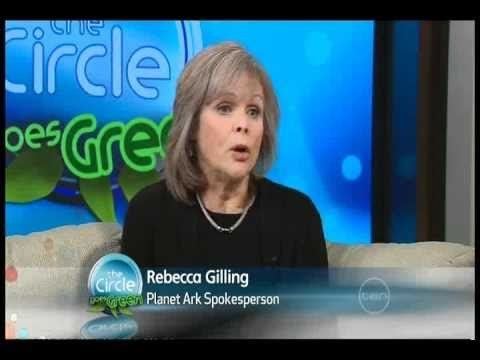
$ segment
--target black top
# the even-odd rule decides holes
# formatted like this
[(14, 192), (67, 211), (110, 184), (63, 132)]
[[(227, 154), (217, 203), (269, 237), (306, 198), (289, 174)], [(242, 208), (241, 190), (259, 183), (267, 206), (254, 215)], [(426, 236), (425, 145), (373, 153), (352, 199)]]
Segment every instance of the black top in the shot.
[[(140, 267), (188, 267), (241, 266), (328, 267), (326, 247), (321, 219), (312, 201), (303, 193), (262, 178), (257, 183), (257, 195), (254, 203), (241, 224), (231, 234), (218, 232), (207, 220), (196, 201), (192, 206), (176, 200), (167, 189), (164, 180), (142, 189), (130, 202), (124, 224), (122, 240), (122, 252), (134, 259)], [(229, 227), (234, 224), (240, 215), (234, 214), (218, 214), (209, 212), (219, 226)]]
[[(259, 205), (259, 197), (257, 196), (254, 203), (248, 211), (247, 214), (239, 226), (232, 233), (220, 232), (214, 228), (201, 211), (197, 211), (198, 219), (198, 229), (201, 247), (201, 255), (210, 266), (227, 267), (234, 263), (237, 266), (253, 267), (258, 266), (261, 262)], [(227, 228), (235, 224), (242, 214), (224, 214), (208, 211), (212, 219), (219, 225)]]

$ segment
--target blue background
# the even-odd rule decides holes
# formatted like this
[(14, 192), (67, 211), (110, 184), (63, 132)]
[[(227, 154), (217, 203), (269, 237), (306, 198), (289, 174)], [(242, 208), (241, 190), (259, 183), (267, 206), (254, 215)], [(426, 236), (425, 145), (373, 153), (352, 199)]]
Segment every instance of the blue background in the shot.
[(389, 171), (391, 175), (391, 203), (392, 211), (390, 219), (389, 233), (390, 241), (398, 243), (411, 243), (416, 241), (416, 194), (417, 120), (419, 43), (420, 21), (398, 21), (394, 23), (393, 43), (392, 100), (391, 161), (392, 167)]
[[(281, 111), (277, 161), (267, 176), (271, 179), (304, 192), (311, 197), (321, 215), (327, 240), (342, 243), (367, 243), (371, 241), (371, 148), (374, 21), (201, 21), (200, 26), (203, 47), (227, 40), (240, 42), (262, 63), (271, 77), (279, 98)], [(157, 122), (171, 106), (175, 82), (182, 64), (181, 55), (172, 64), (172, 81), (158, 86), (162, 91), (162, 100), (141, 100), (127, 91), (122, 98), (109, 98), (77, 97), (78, 89), (65, 85), (62, 92), (62, 82), (57, 83), (57, 94), (7, 94), (7, 126), (34, 122), (49, 122), (53, 116), (66, 123), (77, 113), (93, 111), (101, 123), (115, 120), (128, 121), (134, 116), (148, 116)], [(28, 204), (6, 204), (6, 221), (7, 235), (29, 233), (68, 224), (76, 224), (97, 221), (85, 206), (59, 203), (44, 199)], [(160, 48), (177, 41), (171, 25), (154, 22), (120, 22), (127, 44), (155, 42)], [(23, 54), (12, 51), (13, 47), (6, 47), (6, 74), (20, 74), (31, 56), (32, 39)], [(121, 191), (114, 191), (118, 221), (122, 223), (127, 204)], [(46, 35), (44, 41), (46, 52), (51, 45)], [(60, 77), (69, 72), (66, 64)], [(63, 102), (54, 101), (55, 96), (63, 97)], [(27, 102), (32, 105), (27, 111), (23, 105)], [(72, 103), (75, 107), (65, 106), (65, 101)], [(7, 30), (13, 22), (7, 22)]]

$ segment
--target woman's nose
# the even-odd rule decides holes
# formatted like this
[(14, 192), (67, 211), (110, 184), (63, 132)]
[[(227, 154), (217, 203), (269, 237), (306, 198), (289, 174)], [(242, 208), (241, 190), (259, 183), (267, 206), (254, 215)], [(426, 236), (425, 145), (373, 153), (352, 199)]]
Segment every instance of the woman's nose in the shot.
[(248, 127), (243, 125), (237, 125), (235, 128), (235, 132), (240, 132), (238, 133), (244, 132), (246, 135), (248, 132)]
[(238, 132), (239, 133), (243, 132), (243, 133), (247, 134), (249, 130), (248, 129), (248, 119), (242, 113), (237, 119), (234, 126), (234, 132)]

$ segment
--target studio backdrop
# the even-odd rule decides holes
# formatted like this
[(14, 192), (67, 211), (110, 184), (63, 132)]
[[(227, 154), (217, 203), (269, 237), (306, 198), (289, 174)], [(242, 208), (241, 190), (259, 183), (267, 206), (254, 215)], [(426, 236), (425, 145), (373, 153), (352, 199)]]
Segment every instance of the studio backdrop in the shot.
[(6, 113), (5, 141), (6, 155), (6, 235), (23, 234), (51, 229), (59, 226), (99, 221), (123, 223), (129, 200), (143, 187), (157, 180), (163, 166), (177, 79), (188, 61), (203, 48), (224, 41), (237, 41), (256, 57), (270, 75), (279, 99), (281, 113), (278, 140), (277, 159), (266, 177), (310, 195), (322, 217), (326, 237), (329, 241), (344, 243), (371, 243), (371, 207), (372, 113), (374, 30), (374, 21), (91, 21), (7, 21), (5, 37)]

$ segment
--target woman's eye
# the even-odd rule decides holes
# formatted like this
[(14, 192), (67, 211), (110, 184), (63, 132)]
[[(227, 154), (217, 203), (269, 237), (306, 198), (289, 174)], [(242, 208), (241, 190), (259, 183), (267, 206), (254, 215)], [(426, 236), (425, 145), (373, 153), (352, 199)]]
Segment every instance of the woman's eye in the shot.
[(254, 118), (258, 117), (260, 114), (260, 112), (258, 108), (251, 108), (247, 110), (248, 115)]
[(217, 107), (217, 109), (220, 113), (227, 114), (231, 112), (232, 111), (232, 107), (230, 105), (226, 104), (222, 104)]

